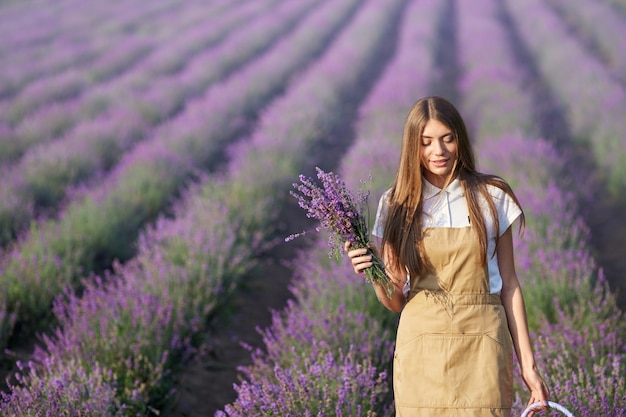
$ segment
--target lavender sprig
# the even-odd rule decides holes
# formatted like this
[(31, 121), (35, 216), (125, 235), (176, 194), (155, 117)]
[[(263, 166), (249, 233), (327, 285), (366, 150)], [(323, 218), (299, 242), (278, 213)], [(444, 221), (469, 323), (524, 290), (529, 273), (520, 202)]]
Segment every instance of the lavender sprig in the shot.
[[(299, 176), (300, 183), (294, 183), (293, 186), (297, 191), (290, 190), (290, 194), (296, 198), (300, 207), (304, 209), (308, 218), (313, 218), (320, 222), (317, 231), (324, 229), (329, 232), (330, 255), (339, 258), (344, 241), (349, 241), (354, 248), (367, 248), (372, 258), (373, 266), (364, 270), (365, 281), (383, 286), (390, 299), (394, 288), (390, 279), (385, 272), (384, 263), (369, 248), (370, 242), (366, 212), (369, 190), (361, 190), (357, 195), (349, 190), (339, 176), (331, 172), (325, 172), (316, 166), (317, 178), (321, 183), (321, 187), (315, 184), (313, 180), (302, 175)], [(285, 240), (290, 241), (307, 233), (302, 232), (288, 236)]]

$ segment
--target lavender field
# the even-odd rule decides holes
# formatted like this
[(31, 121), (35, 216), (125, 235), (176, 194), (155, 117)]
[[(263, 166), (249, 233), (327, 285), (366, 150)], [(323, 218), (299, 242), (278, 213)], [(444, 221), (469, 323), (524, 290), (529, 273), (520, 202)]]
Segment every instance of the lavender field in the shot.
[[(511, 183), (527, 215), (526, 233), (516, 238), (516, 264), (523, 288), (538, 363), (555, 400), (579, 416), (626, 416), (626, 116), (626, 3), (622, 0), (195, 0), (109, 1), (103, 2), (26, 0), (0, 2), (0, 297), (0, 367), (6, 380), (0, 400), (1, 416), (394, 416), (390, 363), (398, 317), (380, 305), (372, 289), (355, 275), (347, 259), (331, 260), (323, 232), (285, 244), (285, 236), (315, 227), (288, 195), (299, 174), (313, 176), (317, 167), (340, 174), (354, 190), (365, 181), (370, 191), (370, 213), (394, 178), (404, 119), (413, 102), (426, 95), (440, 95), (454, 101), (466, 119), (481, 170), (501, 175)], [(528, 399), (520, 374), (516, 374), (514, 415), (520, 415)]]

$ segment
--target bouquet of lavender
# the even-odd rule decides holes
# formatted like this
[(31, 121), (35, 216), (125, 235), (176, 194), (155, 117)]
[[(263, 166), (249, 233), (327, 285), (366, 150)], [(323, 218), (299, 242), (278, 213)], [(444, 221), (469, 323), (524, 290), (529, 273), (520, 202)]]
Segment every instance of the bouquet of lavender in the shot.
[[(315, 230), (326, 229), (329, 233), (330, 256), (334, 255), (338, 257), (345, 241), (350, 241), (352, 248), (369, 248), (369, 234), (365, 212), (368, 208), (367, 201), (369, 194), (369, 190), (360, 192), (356, 195), (349, 191), (338, 175), (317, 168), (317, 178), (322, 182), (322, 188), (315, 184), (313, 180), (302, 175), (299, 176), (300, 183), (293, 183), (294, 188), (300, 193), (294, 191), (290, 192), (298, 201), (300, 207), (307, 211), (307, 217), (319, 220), (321, 224)], [(390, 299), (393, 292), (393, 284), (385, 272), (383, 261), (371, 252), (373, 265), (364, 271), (366, 281), (382, 285)], [(302, 232), (290, 236), (284, 240), (289, 241), (306, 233)]]

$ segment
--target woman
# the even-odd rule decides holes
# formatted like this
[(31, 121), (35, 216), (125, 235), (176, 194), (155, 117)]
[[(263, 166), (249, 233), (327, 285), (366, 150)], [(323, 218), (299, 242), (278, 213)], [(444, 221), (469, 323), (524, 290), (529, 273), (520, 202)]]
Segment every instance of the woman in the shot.
[[(512, 225), (518, 219), (522, 230), (524, 216), (517, 199), (508, 184), (499, 177), (476, 172), (473, 152), (463, 120), (453, 105), (440, 97), (428, 97), (417, 102), (408, 115), (405, 126), (399, 167), (393, 186), (381, 197), (373, 234), (381, 239), (382, 256), (388, 274), (396, 287), (390, 299), (382, 287), (375, 286), (378, 298), (390, 311), (401, 312), (394, 356), (394, 392), (397, 417), (424, 416), (510, 416), (512, 401), (512, 356), (514, 347), (524, 380), (530, 391), (530, 403), (549, 401), (548, 390), (537, 370), (529, 336), (524, 302), (514, 265)], [(345, 244), (355, 272), (361, 273), (373, 263), (366, 249), (350, 250), (350, 244)]]

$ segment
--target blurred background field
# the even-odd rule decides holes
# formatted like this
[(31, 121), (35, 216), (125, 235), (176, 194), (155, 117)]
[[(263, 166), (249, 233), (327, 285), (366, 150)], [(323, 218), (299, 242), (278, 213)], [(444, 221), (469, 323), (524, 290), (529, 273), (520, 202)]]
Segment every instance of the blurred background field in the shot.
[[(499, 174), (512, 184), (526, 212), (527, 231), (516, 239), (516, 264), (524, 290), (537, 359), (555, 399), (579, 416), (626, 416), (626, 121), (626, 3), (622, 0), (259, 0), (115, 0), (104, 2), (28, 0), (0, 2), (0, 360), (4, 383), (0, 411), (3, 416), (136, 416), (265, 415), (392, 416), (390, 364), (397, 316), (381, 308), (370, 287), (353, 274), (346, 259), (330, 260), (325, 235), (312, 234), (287, 244), (285, 236), (315, 227), (288, 195), (299, 174), (314, 175), (315, 167), (339, 173), (352, 189), (367, 183), (371, 213), (395, 174), (404, 117), (414, 101), (426, 95), (442, 95), (457, 105), (467, 122), (482, 171)], [(516, 375), (514, 413), (521, 414), (527, 395), (520, 376)]]

